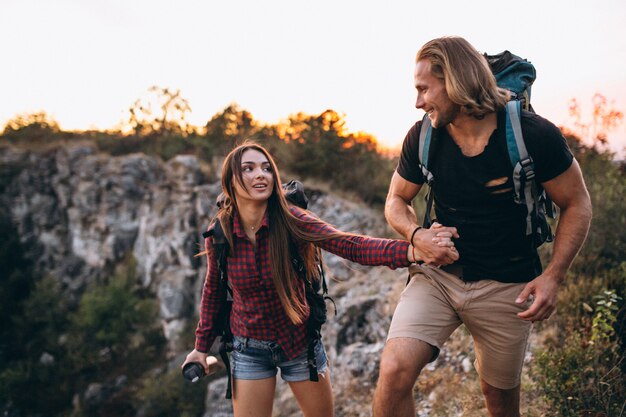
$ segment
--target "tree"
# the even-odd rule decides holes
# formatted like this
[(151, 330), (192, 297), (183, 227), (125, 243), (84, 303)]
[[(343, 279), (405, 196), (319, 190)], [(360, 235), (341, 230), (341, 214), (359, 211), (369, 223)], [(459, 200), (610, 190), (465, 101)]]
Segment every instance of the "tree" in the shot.
[(574, 269), (581, 269), (587, 273), (592, 274), (599, 269), (617, 267), (626, 257), (626, 235), (622, 232), (626, 226), (626, 213), (623, 202), (626, 198), (626, 176), (622, 166), (612, 160), (613, 154), (605, 150), (600, 150), (597, 146), (585, 145), (580, 138), (565, 129), (564, 135), (577, 160), (580, 164), (591, 199), (594, 214), (591, 227), (584, 246), (575, 261)]
[(287, 163), (292, 172), (303, 177), (311, 177), (331, 182), (337, 188), (351, 191), (368, 203), (384, 203), (389, 179), (394, 171), (391, 161), (378, 153), (376, 140), (373, 136), (363, 133), (351, 133), (346, 130), (345, 117), (330, 109), (318, 115), (308, 115), (301, 113), (291, 116), (286, 124), (280, 129), (289, 149)]
[(344, 117), (333, 110), (327, 110), (318, 115), (308, 115), (301, 113), (290, 116), (285, 131), (285, 139), (292, 148), (292, 158), (290, 162), (295, 172), (305, 177), (315, 177), (325, 180), (331, 180), (334, 174), (345, 162), (342, 154), (345, 141)]
[(43, 111), (19, 114), (7, 122), (3, 131), (2, 136), (11, 139), (17, 139), (21, 138), (28, 139), (39, 139), (60, 132), (59, 123)]
[(182, 97), (180, 90), (174, 90), (155, 86), (151, 86), (148, 90), (149, 95), (145, 98), (138, 98), (129, 109), (129, 113), (127, 119), (124, 123), (127, 129), (131, 129), (136, 136), (142, 136), (157, 135), (162, 136), (175, 134), (186, 136), (193, 133), (194, 129), (187, 119), (187, 115), (192, 111), (187, 100)]
[(600, 93), (596, 93), (592, 98), (592, 106), (591, 120), (585, 121), (582, 116), (581, 107), (576, 99), (572, 98), (569, 105), (569, 113), (573, 120), (573, 133), (594, 146), (599, 146), (605, 149), (608, 142), (608, 133), (616, 128), (622, 123), (624, 116), (623, 112), (617, 110), (614, 106), (614, 102), (609, 103), (606, 97)]
[(235, 103), (229, 105), (221, 112), (216, 114), (209, 120), (205, 126), (206, 129), (205, 134), (207, 141), (210, 145), (216, 148), (218, 154), (225, 154), (237, 144), (245, 140), (253, 137), (257, 129), (257, 125), (251, 113), (244, 109), (242, 109)]

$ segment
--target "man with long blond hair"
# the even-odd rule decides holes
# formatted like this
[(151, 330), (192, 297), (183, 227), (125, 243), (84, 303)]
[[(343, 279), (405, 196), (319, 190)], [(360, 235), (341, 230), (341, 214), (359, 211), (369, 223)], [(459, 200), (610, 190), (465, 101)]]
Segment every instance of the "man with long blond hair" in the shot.
[[(547, 120), (533, 113), (521, 111), (521, 128), (526, 146), (534, 162), (537, 183), (561, 210), (551, 259), (543, 272), (533, 237), (526, 233), (526, 207), (515, 203), (511, 163), (507, 152), (505, 121), (509, 93), (498, 86), (485, 58), (465, 38), (443, 37), (428, 42), (417, 52), (414, 78), (417, 95), (416, 107), (425, 111), (432, 128), (432, 143), (428, 168), (435, 178), (433, 188), (437, 221), (429, 229), (420, 227), (411, 203), (426, 181), (420, 167), (419, 153), (421, 122), (415, 124), (405, 137), (398, 167), (392, 178), (384, 212), (390, 225), (414, 245), (424, 263), (410, 267), (411, 278), (398, 303), (381, 360), (380, 374), (373, 405), (374, 416), (415, 416), (413, 387), (423, 367), (437, 357), (442, 346), (456, 328), (463, 323), (472, 335), (476, 356), (475, 365), (490, 416), (519, 417), (520, 378), (531, 322), (546, 320), (555, 310), (558, 290), (570, 265), (585, 239), (591, 219), (591, 204), (578, 163), (573, 157), (559, 129)], [(444, 231), (455, 237), (455, 249), (437, 246), (437, 234)]]

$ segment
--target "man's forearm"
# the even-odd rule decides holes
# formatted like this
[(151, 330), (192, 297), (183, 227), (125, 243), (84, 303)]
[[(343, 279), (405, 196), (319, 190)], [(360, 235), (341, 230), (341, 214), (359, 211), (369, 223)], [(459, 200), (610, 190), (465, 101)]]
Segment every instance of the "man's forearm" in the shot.
[(546, 273), (552, 274), (560, 281), (562, 281), (573, 260), (582, 246), (587, 235), (592, 215), (590, 204), (582, 204), (580, 205), (561, 210), (560, 218), (558, 224), (555, 236), (555, 240), (552, 258), (546, 268)]
[(386, 203), (385, 208), (385, 216), (387, 221), (392, 227), (396, 231), (409, 240), (413, 231), (418, 224), (416, 214), (412, 206), (400, 198), (398, 197), (390, 197)]

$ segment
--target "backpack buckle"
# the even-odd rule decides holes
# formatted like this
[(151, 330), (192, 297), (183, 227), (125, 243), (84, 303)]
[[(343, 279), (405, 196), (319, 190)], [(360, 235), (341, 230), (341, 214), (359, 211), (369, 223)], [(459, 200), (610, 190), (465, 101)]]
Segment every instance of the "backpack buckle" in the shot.
[(421, 167), (422, 174), (427, 185), (432, 186), (432, 185), (434, 178), (433, 174), (429, 171), (425, 165), (421, 164), (420, 165), (420, 169)]
[(526, 181), (534, 180), (535, 176), (534, 165), (532, 158), (529, 157), (520, 161), (519, 162), (523, 172), (524, 172), (524, 177)]

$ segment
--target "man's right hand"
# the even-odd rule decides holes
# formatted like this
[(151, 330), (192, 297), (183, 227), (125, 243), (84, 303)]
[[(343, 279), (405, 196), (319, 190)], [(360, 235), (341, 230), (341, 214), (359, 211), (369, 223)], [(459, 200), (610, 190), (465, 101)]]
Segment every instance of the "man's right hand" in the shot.
[(456, 227), (447, 227), (435, 222), (430, 229), (421, 229), (416, 232), (411, 243), (413, 244), (423, 261), (427, 264), (434, 266), (438, 266), (447, 265), (452, 263), (459, 259), (459, 255), (451, 239), (459, 237)]

